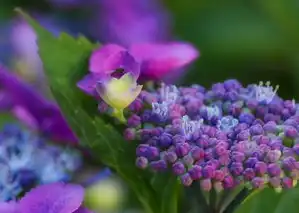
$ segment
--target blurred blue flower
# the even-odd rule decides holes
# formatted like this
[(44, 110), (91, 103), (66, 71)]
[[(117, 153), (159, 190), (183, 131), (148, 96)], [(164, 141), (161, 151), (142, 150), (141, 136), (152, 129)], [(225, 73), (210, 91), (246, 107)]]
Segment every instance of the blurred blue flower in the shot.
[(42, 184), (51, 183), (59, 181), (69, 181), (72, 173), (79, 169), (81, 162), (81, 157), (78, 151), (67, 149), (63, 149), (57, 146), (46, 144), (46, 141), (23, 129), (19, 126), (14, 124), (6, 124), (0, 132), (0, 160), (1, 164), (0, 175), (0, 199), (4, 201), (14, 199), (24, 190), (33, 186), (36, 184)]

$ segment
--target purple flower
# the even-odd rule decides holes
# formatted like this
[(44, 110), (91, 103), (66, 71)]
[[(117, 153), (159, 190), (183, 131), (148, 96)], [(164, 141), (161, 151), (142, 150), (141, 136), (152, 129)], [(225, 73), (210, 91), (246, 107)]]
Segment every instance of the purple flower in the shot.
[[(136, 43), (149, 42), (166, 41), (169, 37), (169, 31), (168, 15), (159, 4), (157, 0), (142, 0), (138, 1), (134, 0), (101, 0), (99, 6), (100, 12), (96, 11), (101, 16), (97, 18), (99, 21), (98, 26), (100, 26), (100, 33), (95, 37), (100, 37), (104, 42), (109, 43), (111, 42), (123, 45), (127, 47)], [(92, 27), (94, 29), (94, 22)]]
[(29, 85), (22, 81), (16, 76), (12, 73), (8, 71), (2, 66), (0, 64), (0, 77), (1, 91), (6, 94), (10, 97), (11, 104), (10, 109), (14, 112), (17, 117), (26, 123), (39, 130), (54, 140), (70, 142), (77, 145), (77, 139), (67, 124), (60, 111), (57, 105), (54, 103), (45, 99), (39, 94)]
[(136, 81), (138, 78), (140, 72), (141, 78), (152, 79), (159, 79), (166, 74), (189, 63), (197, 57), (197, 53), (195, 49), (188, 44), (179, 43), (163, 44), (155, 44), (146, 43), (133, 45), (128, 50), (120, 46), (113, 44), (107, 44), (94, 51), (90, 59), (89, 69), (91, 73), (78, 83), (79, 88), (93, 96), (97, 82), (104, 82), (119, 71), (119, 70), (123, 72), (119, 75), (122, 75), (126, 73), (130, 73)]
[(18, 202), (0, 203), (0, 208), (1, 212), (10, 213), (72, 213), (93, 213), (82, 206), (82, 202), (84, 197), (84, 189), (78, 185), (58, 183), (54, 183), (52, 184), (42, 185), (38, 187), (33, 189), (29, 192)]

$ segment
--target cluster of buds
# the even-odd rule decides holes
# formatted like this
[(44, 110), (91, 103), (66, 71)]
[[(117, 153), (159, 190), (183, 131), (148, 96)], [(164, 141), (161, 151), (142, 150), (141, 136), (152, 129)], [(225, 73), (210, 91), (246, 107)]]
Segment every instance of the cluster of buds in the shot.
[(62, 181), (69, 181), (72, 173), (76, 171), (81, 166), (81, 157), (79, 153), (74, 150), (64, 150), (57, 146), (46, 144), (46, 141), (38, 137), (14, 124), (11, 124), (4, 126), (0, 133), (1, 142), (0, 149), (0, 158), (1, 162), (0, 177), (0, 201), (15, 200), (21, 193), (26, 191), (37, 184), (44, 184)]
[[(168, 86), (175, 89), (165, 89), (165, 84), (159, 89), (148, 91), (144, 90), (125, 112), (125, 116), (128, 117), (128, 127), (123, 134), (127, 140), (137, 140), (139, 144), (136, 151), (136, 165), (144, 170), (148, 168), (156, 172), (171, 170), (181, 181), (183, 185), (189, 186), (195, 181), (199, 181), (203, 191), (230, 189), (242, 184), (250, 189), (270, 186), (278, 190), (295, 186), (299, 177), (299, 143), (298, 131), (299, 123), (299, 116), (295, 102), (288, 100), (284, 101), (276, 95), (277, 87), (274, 92), (267, 83), (265, 88), (260, 85), (250, 85), (243, 87), (237, 80), (228, 80), (222, 83), (215, 83), (209, 91), (198, 85), (194, 85), (190, 87), (182, 87)], [(159, 91), (174, 92), (170, 95)], [(163, 110), (158, 110), (157, 106), (162, 106)], [(164, 97), (173, 97), (168, 100)]]

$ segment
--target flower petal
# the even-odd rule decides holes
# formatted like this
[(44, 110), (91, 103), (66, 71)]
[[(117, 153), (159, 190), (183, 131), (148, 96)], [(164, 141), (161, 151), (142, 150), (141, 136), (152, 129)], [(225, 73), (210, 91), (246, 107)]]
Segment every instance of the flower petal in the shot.
[[(69, 127), (64, 119), (62, 114), (58, 106), (53, 102), (47, 100), (34, 90), (34, 88), (24, 82), (15, 75), (7, 70), (0, 64), (0, 83), (1, 87), (6, 93), (10, 95), (13, 106), (19, 106), (26, 110), (36, 121), (38, 124), (39, 130), (43, 131), (43, 133), (48, 133), (51, 138), (55, 140), (66, 141), (74, 143), (77, 143), (77, 139)], [(52, 129), (43, 129), (44, 123), (48, 123), (49, 119), (54, 124)]]
[(94, 95), (94, 93), (96, 86), (97, 82), (101, 79), (101, 76), (96, 74), (93, 74), (93, 73), (85, 76), (82, 80), (77, 83), (77, 85), (81, 90), (90, 95)]
[(74, 212), (75, 213), (93, 213), (93, 212), (87, 209), (88, 208), (80, 207), (79, 209)]
[(3, 213), (1, 212), (6, 213), (19, 213), (18, 208), (18, 204), (15, 202), (1, 202), (0, 205), (0, 212)]
[(121, 69), (126, 73), (131, 73), (135, 78), (136, 80), (139, 76), (140, 70), (140, 66), (130, 54), (123, 48), (117, 45), (113, 44), (109, 44), (105, 46), (100, 48), (93, 53), (90, 59), (90, 70), (92, 73), (96, 73), (99, 80), (103, 79), (104, 78), (109, 78), (111, 75), (113, 73), (119, 69)]
[(194, 60), (199, 56), (199, 52), (191, 45), (187, 43), (172, 43), (164, 44), (146, 43), (141, 44), (136, 44), (131, 46), (130, 51), (135, 58), (142, 63), (141, 70), (141, 74), (143, 78), (147, 78), (156, 80), (161, 78), (167, 74), (180, 68), (188, 64)]
[(114, 55), (123, 51), (125, 51), (125, 48), (115, 44), (109, 44), (102, 46), (93, 52), (91, 57), (90, 59), (89, 68), (90, 72), (94, 73), (103, 74), (107, 71), (110, 71), (112, 66), (110, 60), (109, 62), (109, 57)]
[(72, 184), (55, 183), (53, 184), (49, 184), (40, 186), (34, 189), (29, 192), (21, 199), (19, 204), (21, 210), (22, 208), (22, 213), (72, 213), (80, 207), (83, 200), (84, 194), (84, 190), (81, 186)]

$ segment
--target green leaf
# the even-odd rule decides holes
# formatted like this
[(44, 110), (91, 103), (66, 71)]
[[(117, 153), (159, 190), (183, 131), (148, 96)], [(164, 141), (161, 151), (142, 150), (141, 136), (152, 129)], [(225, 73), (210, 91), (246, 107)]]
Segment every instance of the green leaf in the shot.
[(244, 203), (237, 209), (236, 213), (259, 213), (263, 212), (280, 213), (297, 213), (299, 208), (299, 189), (297, 186), (296, 188), (289, 190), (287, 190), (281, 193), (277, 193), (272, 189), (268, 188), (258, 193), (249, 199)]
[(80, 36), (76, 39), (64, 33), (62, 33), (59, 37), (55, 37), (41, 26), (27, 14), (18, 9), (16, 10), (34, 29), (38, 37), (39, 53), (42, 60), (47, 78), (52, 92), (70, 126), (80, 140), (80, 144), (89, 148), (94, 157), (114, 169), (127, 183), (136, 194), (143, 205), (144, 209), (147, 213), (158, 213), (161, 201), (157, 198), (156, 193), (152, 187), (147, 173), (139, 170), (135, 165), (135, 154), (136, 144), (126, 142), (118, 131), (98, 116), (97, 107), (97, 103), (91, 98), (82, 93), (75, 84), (87, 73), (88, 59), (92, 51), (100, 45), (93, 44), (84, 37)]

